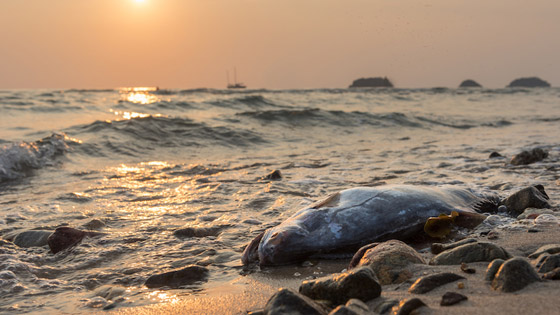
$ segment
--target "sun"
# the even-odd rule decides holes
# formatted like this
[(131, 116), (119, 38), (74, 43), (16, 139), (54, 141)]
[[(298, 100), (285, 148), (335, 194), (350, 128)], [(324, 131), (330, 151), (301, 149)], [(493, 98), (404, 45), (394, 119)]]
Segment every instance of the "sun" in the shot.
[(134, 0), (134, 2), (139, 3), (144, 3), (147, 1), (145, 0)]

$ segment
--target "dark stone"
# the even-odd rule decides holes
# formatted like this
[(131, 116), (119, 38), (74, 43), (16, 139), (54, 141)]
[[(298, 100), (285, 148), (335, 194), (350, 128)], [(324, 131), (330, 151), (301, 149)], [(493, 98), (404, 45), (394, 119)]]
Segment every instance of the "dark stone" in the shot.
[(316, 300), (327, 300), (332, 302), (336, 305), (345, 304), (350, 298), (356, 298), (364, 301), (368, 301), (381, 295), (381, 287), (373, 271), (367, 267), (360, 267), (347, 272), (333, 275), (313, 280), (304, 281), (299, 288), (299, 292), (304, 295)]
[(486, 271), (485, 280), (487, 281), (491, 281), (494, 279), (496, 274), (501, 266), (505, 261), (506, 260), (500, 259), (495, 259), (489, 264)]
[(53, 232), (52, 231), (36, 230), (28, 230), (30, 231), (25, 231), (17, 234), (13, 240), (14, 244), (20, 247), (26, 248), (31, 247), (38, 247), (45, 246), (49, 243), (47, 241), (49, 237)]
[(560, 267), (560, 254), (556, 254), (554, 255), (550, 255), (542, 256), (542, 259), (538, 259), (540, 260), (536, 263), (536, 268), (538, 273), (546, 273), (551, 271), (556, 268)]
[(472, 274), (476, 273), (476, 271), (475, 269), (470, 267), (465, 263), (463, 263), (465, 262), (461, 263), (461, 265), (460, 269), (464, 272), (468, 274)]
[(456, 281), (460, 279), (465, 279), (464, 277), (453, 273), (438, 273), (440, 274), (435, 274), (422, 277), (416, 280), (408, 290), (411, 293), (418, 294), (422, 294), (430, 291), (438, 287), (448, 283)]
[(545, 253), (552, 254), (560, 253), (560, 244), (550, 244), (542, 246), (533, 253), (528, 256), (528, 258), (532, 259), (537, 258), (541, 255)]
[(372, 314), (369, 309), (369, 308), (365, 303), (360, 300), (356, 299), (351, 299), (344, 305), (340, 305), (331, 311), (328, 315), (368, 315)]
[(552, 208), (549, 202), (549, 198), (545, 191), (543, 185), (536, 185), (538, 186), (528, 187), (523, 189), (513, 194), (501, 202), (507, 207), (507, 209), (509, 214), (515, 216), (521, 215), (526, 208)]
[(540, 281), (540, 277), (528, 261), (522, 258), (517, 257), (508, 260), (503, 263), (492, 281), (492, 288), (499, 291), (506, 292), (514, 292), (522, 289), (531, 283)]
[(383, 314), (387, 312), (392, 309), (395, 305), (399, 304), (399, 301), (397, 300), (392, 299), (388, 299), (383, 301), (382, 302), (375, 306), (374, 311), (379, 314)]
[(454, 292), (446, 292), (442, 297), (442, 299), (440, 303), (441, 306), (450, 306), (458, 303), (469, 298), (461, 294)]
[(461, 84), (459, 86), (460, 88), (471, 87), (483, 87), (480, 84), (473, 80), (469, 79), (462, 81)]
[(462, 263), (467, 263), (483, 261), (491, 261), (495, 259), (509, 259), (511, 256), (506, 250), (499, 246), (492, 243), (480, 242), (469, 243), (443, 252), (432, 258), (430, 262), (431, 265), (458, 265)]
[(530, 151), (523, 151), (519, 153), (512, 158), (510, 162), (510, 164), (518, 166), (521, 165), (527, 165), (533, 163), (538, 162), (548, 157), (548, 152), (540, 148), (535, 148)]
[(459, 246), (464, 245), (470, 243), (476, 243), (477, 241), (478, 240), (472, 238), (468, 238), (456, 242), (447, 244), (441, 243), (432, 243), (431, 248), (431, 252), (436, 255), (444, 251), (455, 248)]
[(542, 279), (549, 280), (560, 280), (560, 267), (558, 268), (556, 268), (544, 274), (543, 273)]
[(489, 158), (494, 158), (503, 157), (500, 153), (493, 151), (495, 152), (492, 152), (489, 156)]
[(151, 288), (167, 287), (172, 288), (179, 288), (179, 287), (192, 284), (198, 281), (203, 281), (207, 279), (209, 273), (208, 269), (200, 266), (192, 265), (182, 269), (178, 270), (150, 276), (145, 283), (146, 287)]
[(421, 307), (425, 306), (427, 305), (418, 298), (411, 298), (409, 299), (400, 300), (399, 305), (394, 306), (391, 313), (395, 315), (406, 315), (410, 314), (415, 310)]
[(186, 227), (188, 228), (184, 228), (174, 231), (174, 235), (177, 237), (202, 237), (215, 236), (219, 235), (222, 229), (222, 227)]
[(295, 315), (300, 314), (319, 315), (327, 313), (320, 305), (311, 299), (301, 294), (292, 291), (288, 289), (280, 289), (277, 293), (272, 296), (266, 304), (264, 313), (270, 315), (276, 315), (291, 314)]
[(96, 219), (94, 219), (84, 224), (82, 227), (86, 229), (92, 230), (96, 230), (100, 229), (105, 226), (105, 223), (103, 221)]
[(367, 87), (385, 87), (392, 88), (393, 84), (390, 82), (388, 78), (375, 77), (373, 78), (361, 78), (353, 81), (353, 83), (348, 87), (350, 88)]
[(541, 79), (537, 77), (526, 77), (524, 78), (519, 78), (512, 81), (507, 87), (549, 87), (551, 86), (548, 82)]
[(280, 171), (281, 170), (275, 170), (270, 173), (260, 178), (262, 180), (278, 180), (282, 178), (283, 177)]
[[(369, 266), (374, 272), (381, 285), (404, 282), (413, 275), (407, 268), (410, 264), (425, 264), (424, 259), (411, 247), (401, 241), (395, 240), (389, 240), (389, 241), (377, 244), (369, 249), (367, 245), (358, 251), (355, 257), (359, 255), (363, 251), (363, 255), (359, 261), (357, 266)], [(352, 261), (358, 260), (353, 258)], [(365, 248), (367, 250), (361, 250)]]
[(105, 235), (103, 233), (93, 232), (88, 232), (68, 227), (59, 227), (48, 237), (47, 241), (52, 253), (56, 254), (61, 251), (72, 247), (78, 244), (86, 237), (92, 237), (101, 235)]

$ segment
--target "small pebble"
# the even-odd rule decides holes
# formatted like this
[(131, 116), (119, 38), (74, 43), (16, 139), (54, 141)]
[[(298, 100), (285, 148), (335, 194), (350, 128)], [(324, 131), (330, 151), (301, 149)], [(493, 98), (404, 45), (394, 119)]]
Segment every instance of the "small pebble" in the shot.
[(461, 267), (460, 267), (463, 272), (470, 274), (474, 274), (476, 271), (475, 269), (470, 267), (465, 263), (461, 263)]
[(458, 286), (457, 284), (458, 289), (464, 289), (465, 288), (465, 284), (462, 282), (458, 282)]
[(301, 275), (301, 273), (297, 272), (295, 273), (294, 274), (295, 277), (300, 277)]
[(456, 304), (464, 300), (465, 300), (469, 299), (464, 295), (454, 292), (446, 292), (442, 297), (442, 299), (440, 303), (441, 306), (448, 306)]

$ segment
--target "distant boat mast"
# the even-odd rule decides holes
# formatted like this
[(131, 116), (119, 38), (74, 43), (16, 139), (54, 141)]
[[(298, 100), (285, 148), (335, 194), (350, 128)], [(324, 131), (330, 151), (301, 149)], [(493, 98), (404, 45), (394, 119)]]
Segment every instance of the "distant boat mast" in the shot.
[(234, 66), (234, 83), (232, 84), (230, 83), (229, 78), (229, 71), (226, 71), (227, 81), (227, 88), (230, 89), (242, 89), (246, 88), (246, 85), (240, 82), (237, 82), (237, 78), (236, 69)]

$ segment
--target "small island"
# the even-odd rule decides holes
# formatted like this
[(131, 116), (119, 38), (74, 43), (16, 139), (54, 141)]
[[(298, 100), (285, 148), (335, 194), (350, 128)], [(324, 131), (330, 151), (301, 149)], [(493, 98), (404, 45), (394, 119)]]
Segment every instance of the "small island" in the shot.
[(465, 80), (459, 85), (459, 88), (473, 88), (471, 87), (479, 88), (483, 86), (479, 84), (479, 83), (473, 80), (469, 79)]
[(551, 86), (548, 82), (541, 79), (537, 77), (527, 77), (525, 78), (519, 78), (512, 81), (507, 87), (549, 87)]
[(391, 88), (393, 87), (393, 85), (389, 80), (387, 77), (381, 78), (383, 77), (375, 77), (373, 78), (361, 78), (353, 81), (353, 83), (348, 87), (351, 88), (374, 87), (378, 87)]

